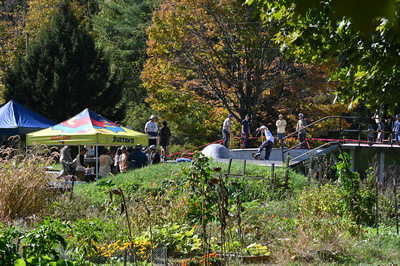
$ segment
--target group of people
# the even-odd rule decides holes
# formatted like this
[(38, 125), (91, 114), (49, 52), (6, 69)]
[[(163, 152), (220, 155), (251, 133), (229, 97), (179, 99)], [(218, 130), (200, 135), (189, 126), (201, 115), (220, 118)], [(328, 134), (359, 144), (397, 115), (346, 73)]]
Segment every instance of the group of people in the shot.
[[(60, 151), (60, 162), (62, 166), (62, 173), (60, 177), (72, 174), (75, 171), (85, 171), (85, 169), (90, 167), (89, 163), (85, 162), (88, 151), (87, 147), (82, 147), (74, 160), (72, 158), (69, 146), (63, 146)], [(109, 154), (109, 151), (105, 146), (102, 150), (102, 154), (99, 158), (99, 176), (102, 177), (106, 176), (110, 174), (112, 170), (113, 160)]]
[[(267, 126), (263, 125), (255, 130), (256, 132), (260, 131), (262, 136), (265, 136), (265, 141), (259, 147), (257, 152), (254, 156), (260, 156), (262, 150), (266, 148), (265, 160), (269, 160), (269, 159), (274, 142), (274, 138)], [(306, 131), (307, 123), (302, 112), (298, 116), (299, 118), (297, 122), (296, 129), (298, 132), (298, 140), (300, 148), (307, 148)], [(232, 134), (231, 127), (231, 121), (234, 117), (232, 113), (224, 121), (222, 129), (223, 139), (223, 145), (228, 148), (228, 143), (230, 139), (230, 135)], [(280, 144), (280, 145), (284, 145), (284, 141), (287, 122), (280, 113), (279, 118), (276, 122), (277, 132), (277, 138)], [(247, 147), (250, 136), (250, 131), (249, 116), (250, 115), (246, 114), (244, 119), (241, 124), (241, 132), (244, 139), (244, 143), (243, 148)]]
[[(141, 144), (137, 144), (132, 151), (125, 146), (119, 147), (112, 152), (107, 148), (103, 146), (101, 154), (99, 157), (99, 171), (98, 173), (101, 178), (111, 174), (113, 172), (115, 173), (126, 172), (131, 169), (135, 169), (144, 167), (150, 164), (156, 164), (161, 162), (161, 157), (155, 145), (151, 145), (148, 149), (143, 149)], [(63, 170), (60, 177), (72, 174), (75, 171), (84, 171), (91, 166), (87, 161), (86, 157), (85, 157), (88, 151), (85, 147), (81, 148), (75, 159), (72, 159), (69, 146), (64, 146), (60, 151), (60, 161)]]
[[(255, 156), (260, 156), (262, 150), (266, 148), (265, 160), (269, 160), (270, 155), (274, 141), (274, 138), (272, 134), (266, 126), (263, 125), (255, 130), (256, 132), (260, 131), (265, 137), (265, 141), (259, 147)], [(299, 148), (308, 148), (307, 137), (306, 139), (307, 131), (307, 122), (304, 118), (303, 114), (299, 112), (296, 130), (298, 133), (298, 144)], [(375, 114), (371, 117), (375, 122), (377, 126), (377, 142), (382, 143), (385, 136), (385, 130), (386, 126), (385, 121), (382, 117), (381, 113), (378, 108)], [(277, 139), (280, 145), (284, 145), (285, 132), (287, 123), (282, 114), (280, 114), (278, 119), (275, 124), (277, 129)], [(231, 128), (231, 121), (235, 115), (231, 114), (224, 121), (222, 129), (223, 139), (223, 145), (228, 148), (228, 144), (232, 133)], [(243, 148), (247, 147), (250, 136), (249, 116), (247, 113), (241, 123), (241, 130), (242, 138), (244, 138), (244, 143)], [(395, 116), (395, 121), (392, 127), (392, 131), (394, 135), (394, 143), (400, 143), (400, 114)], [(370, 145), (372, 145), (374, 138), (374, 127), (370, 124), (368, 127), (368, 140)]]
[[(382, 111), (381, 109), (377, 109), (373, 116), (371, 117), (375, 122), (377, 126), (377, 135), (376, 142), (378, 143), (382, 143), (385, 138), (385, 132), (387, 128), (391, 124), (388, 122), (392, 119), (384, 119), (382, 115)], [(395, 120), (392, 129), (393, 134), (394, 132), (394, 142), (396, 143), (400, 143), (400, 114), (395, 115)], [(369, 145), (372, 145), (374, 141), (374, 128), (372, 124), (368, 124), (368, 139)]]
[(157, 120), (157, 116), (153, 115), (151, 115), (149, 121), (145, 124), (145, 128), (144, 131), (148, 136), (150, 148), (153, 144), (155, 147), (158, 143), (161, 147), (161, 159), (165, 161), (167, 161), (168, 152), (167, 147), (170, 144), (171, 134), (169, 127), (167, 126), (167, 122), (166, 120), (162, 120), (161, 125), (162, 123), (162, 127), (159, 132), (158, 129)]
[[(156, 164), (162, 162), (160, 160), (167, 161), (168, 152), (167, 148), (170, 143), (171, 133), (167, 125), (167, 121), (164, 120), (161, 122), (162, 126), (158, 131), (157, 118), (155, 115), (151, 115), (149, 120), (145, 125), (144, 131), (148, 135), (149, 147), (144, 147), (139, 143), (132, 148), (124, 146), (117, 148), (111, 152), (105, 147), (102, 148), (102, 154), (99, 158), (99, 176), (103, 177), (108, 175), (112, 172), (117, 173), (122, 172), (126, 172), (131, 169), (135, 169), (144, 167), (150, 164)], [(60, 151), (60, 161), (63, 171), (60, 177), (71, 174), (74, 170), (79, 171), (85, 171), (85, 166), (89, 165), (84, 161), (88, 151), (86, 147), (81, 148), (75, 159), (73, 161), (72, 159), (69, 146), (64, 146)], [(157, 144), (161, 146), (161, 156), (157, 151)]]
[(142, 145), (139, 143), (135, 145), (134, 150), (129, 151), (127, 147), (123, 146), (117, 149), (117, 152), (115, 156), (114, 165), (117, 172), (121, 172), (123, 173), (129, 170), (141, 168), (149, 165), (150, 164), (156, 164), (160, 163), (160, 155), (157, 151), (155, 145), (151, 145), (148, 149), (143, 149)]

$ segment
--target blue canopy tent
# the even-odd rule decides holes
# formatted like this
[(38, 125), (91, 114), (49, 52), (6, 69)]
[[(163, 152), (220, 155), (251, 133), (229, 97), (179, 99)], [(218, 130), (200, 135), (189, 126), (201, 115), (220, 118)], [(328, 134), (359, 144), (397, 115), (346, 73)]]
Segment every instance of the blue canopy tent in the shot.
[(25, 135), (31, 132), (37, 131), (55, 125), (56, 123), (36, 113), (13, 100), (12, 100), (0, 107), (0, 135), (12, 136), (13, 135)]

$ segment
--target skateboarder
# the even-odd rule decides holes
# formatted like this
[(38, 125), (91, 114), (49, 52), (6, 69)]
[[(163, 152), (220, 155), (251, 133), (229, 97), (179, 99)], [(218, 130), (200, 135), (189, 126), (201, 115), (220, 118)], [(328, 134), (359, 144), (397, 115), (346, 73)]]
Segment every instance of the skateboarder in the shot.
[(259, 128), (256, 129), (256, 131), (262, 131), (266, 137), (266, 140), (262, 143), (254, 157), (256, 158), (261, 155), (261, 151), (265, 148), (266, 149), (265, 156), (264, 160), (269, 160), (273, 145), (274, 141), (274, 138), (272, 134), (268, 129), (267, 127), (263, 125)]

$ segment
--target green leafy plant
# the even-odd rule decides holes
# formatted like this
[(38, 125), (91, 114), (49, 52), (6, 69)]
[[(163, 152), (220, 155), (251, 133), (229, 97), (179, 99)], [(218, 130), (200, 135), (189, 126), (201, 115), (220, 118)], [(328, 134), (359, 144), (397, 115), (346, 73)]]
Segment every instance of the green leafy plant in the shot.
[[(201, 240), (195, 231), (195, 226), (190, 227), (189, 225), (181, 224), (168, 224), (157, 226), (153, 228), (153, 235), (154, 243), (163, 243), (167, 245), (168, 250), (173, 251), (177, 251), (181, 252), (186, 253), (197, 251), (200, 249)], [(150, 236), (148, 232), (143, 235), (147, 240)]]
[(337, 170), (336, 174), (340, 182), (340, 189), (342, 193), (341, 208), (341, 213), (349, 212), (352, 216), (354, 221), (358, 224), (365, 223), (371, 225), (374, 220), (373, 208), (375, 201), (374, 181), (372, 175), (368, 176), (364, 182), (362, 182), (358, 173), (351, 171), (352, 163), (350, 163), (351, 157), (346, 153), (341, 153), (339, 156), (339, 161), (336, 166)]
[(27, 233), (20, 238), (23, 240), (22, 249), (23, 254), (21, 258), (16, 261), (16, 265), (45, 265), (51, 262), (61, 262), (65, 261), (61, 259), (59, 250), (60, 248), (65, 249), (67, 245), (66, 241), (62, 235), (64, 231), (64, 225), (59, 220), (53, 221), (47, 219), (39, 226), (34, 230)]
[(18, 240), (21, 233), (21, 232), (12, 225), (10, 225), (10, 226), (6, 228), (2, 228), (0, 232), (0, 264), (3, 265), (12, 265), (20, 256), (18, 253), (19, 246), (18, 245)]
[(90, 263), (97, 252), (98, 238), (98, 233), (102, 231), (102, 224), (98, 219), (96, 222), (92, 221), (84, 220), (78, 220), (74, 223), (70, 223), (68, 226), (68, 233), (70, 238), (68, 242), (68, 254), (82, 264), (86, 264)]

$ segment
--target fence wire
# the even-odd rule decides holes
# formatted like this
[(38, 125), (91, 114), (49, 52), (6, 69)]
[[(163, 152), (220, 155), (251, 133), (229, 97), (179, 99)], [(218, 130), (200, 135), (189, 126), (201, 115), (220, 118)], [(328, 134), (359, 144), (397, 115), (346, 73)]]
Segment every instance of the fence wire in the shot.
[(134, 249), (128, 248), (124, 250), (123, 258), (124, 260), (124, 266), (133, 264), (134, 265), (139, 262), (145, 262), (152, 263), (152, 265), (158, 266), (164, 265), (168, 265), (167, 260), (167, 245), (163, 243), (159, 243), (159, 244), (152, 248), (151, 246), (146, 248), (147, 249)]

